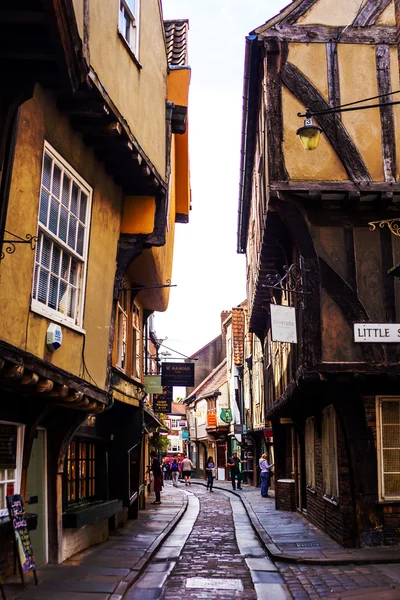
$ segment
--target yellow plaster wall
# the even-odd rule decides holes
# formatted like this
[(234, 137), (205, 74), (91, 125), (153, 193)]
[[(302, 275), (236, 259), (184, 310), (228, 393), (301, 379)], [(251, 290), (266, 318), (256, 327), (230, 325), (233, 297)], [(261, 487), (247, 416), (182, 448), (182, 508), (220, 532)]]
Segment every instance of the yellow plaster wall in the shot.
[(179, 106), (188, 106), (189, 90), (191, 75), (191, 71), (189, 67), (184, 67), (186, 68), (174, 69), (169, 72), (168, 79), (168, 100)]
[[(51, 93), (37, 86), (33, 99), (22, 105), (13, 174), (10, 192), (9, 208), (6, 228), (22, 237), (27, 233), (37, 234), (40, 183), (44, 140), (48, 141), (93, 188), (93, 193), (86, 288), (86, 297), (83, 326), (86, 331), (85, 358), (88, 370), (99, 387), (104, 386), (105, 379), (115, 264), (122, 205), (122, 196), (120, 190), (106, 173), (90, 149), (84, 145), (79, 134), (71, 130), (67, 118), (58, 111)], [(30, 297), (32, 286), (35, 253), (26, 246), (20, 246), (14, 255), (6, 257), (0, 264), (0, 328), (3, 340), (78, 376), (84, 376), (82, 361), (84, 335), (63, 325), (63, 346), (55, 352), (48, 351), (45, 344), (46, 330), (51, 321), (30, 311)]]
[(121, 233), (130, 234), (149, 234), (153, 232), (154, 228), (154, 223), (156, 208), (155, 197), (147, 196), (125, 196), (124, 203), (123, 216), (121, 226)]
[(176, 213), (189, 216), (191, 195), (190, 186), (189, 155), (189, 151), (188, 126), (184, 134), (177, 134), (174, 136), (175, 140), (175, 183)]
[(78, 28), (79, 34), (80, 35), (82, 40), (83, 40), (84, 32), (83, 22), (84, 14), (84, 0), (73, 0), (74, 11), (75, 13)]
[(119, 0), (103, 0), (90, 3), (90, 26), (89, 37), (91, 66), (101, 80), (102, 84), (128, 123), (133, 133), (161, 175), (165, 177), (165, 103), (167, 96), (167, 63), (164, 34), (159, 4), (159, 0), (146, 0), (141, 2), (139, 59), (142, 69), (136, 64), (125, 44), (118, 34)]
[(326, 100), (329, 100), (328, 87), (328, 80), (326, 64), (326, 44), (314, 43), (292, 43), (289, 47), (288, 61), (293, 64), (303, 72), (311, 82), (315, 85)]
[(394, 2), (393, 2), (388, 5), (388, 6), (379, 17), (377, 20), (376, 24), (379, 25), (389, 25), (394, 26), (395, 24), (395, 11)]
[[(376, 96), (379, 92), (377, 83), (375, 46), (358, 44), (354, 46), (350, 44), (338, 44), (339, 73), (341, 96), (341, 104), (349, 103), (355, 100)], [(342, 121), (348, 132), (357, 146), (374, 181), (384, 181), (383, 169), (381, 145), (381, 132), (380, 113), (378, 108), (369, 110), (342, 113)]]
[(302, 25), (316, 24), (336, 26), (346, 26), (354, 20), (360, 7), (360, 0), (335, 0), (333, 3), (332, 0), (320, 0), (310, 8), (305, 15), (298, 19), (297, 24)]
[(304, 113), (305, 108), (293, 95), (287, 88), (282, 87), (283, 123), (284, 133), (283, 148), (286, 168), (291, 179), (298, 180), (311, 180), (344, 181), (349, 179), (343, 166), (336, 153), (332, 148), (325, 135), (322, 134), (320, 140), (318, 147), (313, 151), (308, 151), (304, 150), (296, 133), (297, 129), (303, 124), (303, 120), (297, 116), (298, 111)]

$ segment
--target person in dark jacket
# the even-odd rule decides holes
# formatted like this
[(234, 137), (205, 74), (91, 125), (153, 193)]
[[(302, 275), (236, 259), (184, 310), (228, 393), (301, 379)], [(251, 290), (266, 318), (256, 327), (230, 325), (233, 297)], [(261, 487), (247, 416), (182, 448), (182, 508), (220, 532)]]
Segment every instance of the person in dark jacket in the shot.
[(230, 469), (231, 481), (233, 490), (236, 490), (236, 477), (237, 479), (237, 489), (242, 489), (241, 486), (241, 473), (239, 465), (240, 465), (241, 461), (238, 457), (237, 452), (234, 452), (232, 456), (228, 460), (226, 466)]
[(151, 503), (156, 505), (161, 504), (161, 495), (160, 497), (163, 482), (162, 472), (160, 462), (157, 457), (157, 454), (154, 450), (151, 454), (152, 461), (151, 466), (151, 471), (153, 472), (154, 482), (155, 501)]

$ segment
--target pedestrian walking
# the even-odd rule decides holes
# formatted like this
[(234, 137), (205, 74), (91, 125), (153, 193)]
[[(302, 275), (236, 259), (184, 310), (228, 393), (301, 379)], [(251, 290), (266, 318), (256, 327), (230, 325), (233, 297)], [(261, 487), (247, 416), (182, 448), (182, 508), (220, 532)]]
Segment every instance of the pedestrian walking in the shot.
[(173, 485), (174, 487), (178, 487), (179, 469), (179, 465), (176, 459), (174, 459), (171, 465), (170, 470), (170, 474), (172, 478)]
[(230, 470), (231, 479), (232, 487), (235, 491), (236, 487), (236, 477), (237, 479), (237, 489), (241, 489), (241, 478), (240, 465), (242, 461), (238, 457), (237, 452), (234, 452), (232, 456), (228, 460), (226, 465)]
[(163, 469), (162, 467), (164, 481), (166, 481), (170, 479), (170, 464), (168, 460), (166, 458), (163, 463)]
[(207, 484), (206, 489), (209, 489), (211, 493), (212, 491), (213, 484), (215, 477), (215, 464), (213, 458), (214, 457), (209, 456), (206, 463), (206, 468)]
[(267, 453), (263, 453), (259, 461), (260, 472), (261, 480), (261, 493), (262, 497), (269, 497), (268, 492), (270, 480), (270, 471), (274, 465), (269, 463)]
[(154, 450), (151, 454), (152, 461), (151, 466), (151, 470), (153, 474), (154, 479), (154, 483), (155, 501), (151, 503), (156, 505), (161, 504), (161, 490), (163, 486), (163, 480), (161, 467), (160, 462), (157, 457), (157, 454)]
[(185, 485), (191, 485), (190, 478), (191, 480), (191, 470), (195, 468), (192, 462), (187, 456), (186, 453), (181, 463), (181, 465), (182, 475), (185, 481)]

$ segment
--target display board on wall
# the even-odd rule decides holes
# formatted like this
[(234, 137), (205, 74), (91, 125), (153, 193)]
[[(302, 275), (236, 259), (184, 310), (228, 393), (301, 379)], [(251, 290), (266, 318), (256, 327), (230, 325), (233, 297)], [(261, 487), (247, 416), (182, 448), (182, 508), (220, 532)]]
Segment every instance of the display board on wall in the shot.
[(0, 424), (0, 468), (5, 469), (16, 469), (17, 436), (17, 427), (13, 425)]

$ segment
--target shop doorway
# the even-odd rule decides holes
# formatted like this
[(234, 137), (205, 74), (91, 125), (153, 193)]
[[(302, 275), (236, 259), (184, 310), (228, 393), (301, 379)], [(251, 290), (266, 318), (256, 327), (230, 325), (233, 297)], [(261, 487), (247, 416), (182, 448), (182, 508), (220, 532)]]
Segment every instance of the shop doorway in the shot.
[(47, 493), (46, 478), (47, 474), (46, 455), (46, 430), (37, 430), (37, 435), (33, 442), (31, 454), (27, 474), (26, 503), (26, 512), (29, 513), (37, 514), (37, 522), (36, 529), (30, 531), (32, 546), (36, 565), (39, 566), (48, 562), (47, 525)]

